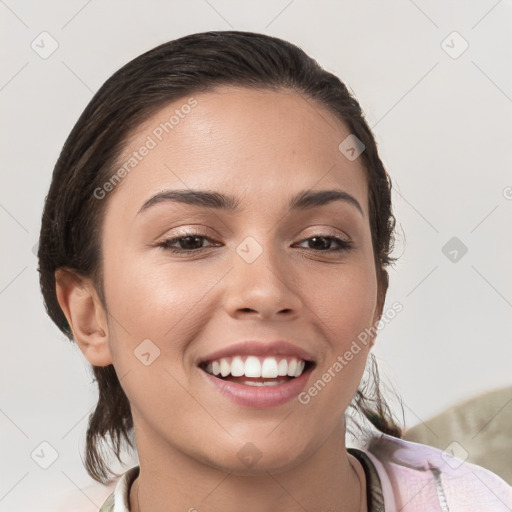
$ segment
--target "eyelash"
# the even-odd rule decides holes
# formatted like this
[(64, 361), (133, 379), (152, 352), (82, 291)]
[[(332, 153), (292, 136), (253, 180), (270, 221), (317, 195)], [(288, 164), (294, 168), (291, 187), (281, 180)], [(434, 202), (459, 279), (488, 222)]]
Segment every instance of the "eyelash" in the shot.
[[(172, 243), (177, 242), (186, 238), (193, 237), (207, 240), (211, 242), (215, 241), (207, 236), (194, 233), (185, 233), (177, 237), (167, 239), (157, 245), (167, 251), (177, 254), (185, 255), (188, 254), (197, 254), (209, 249), (211, 247), (204, 247), (197, 249), (183, 249), (174, 247), (170, 247)], [(306, 249), (319, 253), (334, 253), (347, 252), (353, 249), (353, 242), (344, 240), (342, 238), (330, 235), (315, 235), (302, 240), (300, 243), (306, 242), (315, 238), (320, 238), (328, 240), (334, 240), (338, 245), (338, 249), (328, 249), (324, 250), (310, 249)]]

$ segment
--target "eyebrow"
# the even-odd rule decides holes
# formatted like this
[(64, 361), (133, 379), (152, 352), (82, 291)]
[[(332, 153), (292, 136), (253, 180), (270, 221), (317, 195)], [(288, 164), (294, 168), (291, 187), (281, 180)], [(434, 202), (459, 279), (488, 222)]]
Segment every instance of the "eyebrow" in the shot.
[[(182, 203), (198, 207), (209, 208), (219, 210), (224, 210), (230, 213), (235, 214), (240, 213), (242, 209), (238, 200), (236, 197), (218, 192), (186, 189), (187, 190), (166, 190), (158, 193), (150, 198), (143, 204), (138, 213), (139, 214), (147, 210), (151, 207), (157, 204), (168, 201)], [(319, 190), (308, 190), (300, 192), (290, 200), (289, 207), (289, 211), (295, 211), (311, 209), (329, 204), (335, 201), (343, 202), (353, 206), (364, 216), (360, 203), (350, 194), (340, 189)]]

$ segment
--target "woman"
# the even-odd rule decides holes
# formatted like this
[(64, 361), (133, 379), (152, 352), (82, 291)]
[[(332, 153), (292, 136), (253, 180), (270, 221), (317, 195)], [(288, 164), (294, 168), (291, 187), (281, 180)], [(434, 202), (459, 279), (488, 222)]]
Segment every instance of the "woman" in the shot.
[[(43, 215), (39, 251), (41, 286), (49, 315), (91, 363), (99, 388), (99, 403), (89, 422), (85, 465), (91, 477), (107, 483), (109, 470), (98, 447), (109, 436), (118, 459), (122, 442), (136, 443), (139, 465), (124, 473), (100, 511), (271, 510), (348, 511), (498, 510), (512, 506), (512, 489), (496, 475), (427, 446), (405, 442), (377, 388), (373, 396), (366, 396), (360, 382), (383, 315), (394, 226), (389, 179), (359, 105), (341, 81), (292, 44), (266, 35), (233, 31), (193, 34), (162, 45), (134, 59), (108, 79), (84, 111), (67, 140), (55, 168)], [(346, 414), (352, 404), (375, 426), (362, 449), (345, 447)]]

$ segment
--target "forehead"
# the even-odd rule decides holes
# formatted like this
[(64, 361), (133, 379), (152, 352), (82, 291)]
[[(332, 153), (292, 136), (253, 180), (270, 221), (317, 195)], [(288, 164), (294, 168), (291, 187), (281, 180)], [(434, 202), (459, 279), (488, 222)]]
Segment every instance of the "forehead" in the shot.
[(366, 175), (361, 157), (351, 161), (339, 150), (339, 145), (350, 133), (347, 125), (326, 108), (304, 95), (288, 90), (275, 91), (229, 86), (220, 86), (211, 91), (190, 95), (165, 105), (143, 123), (131, 134), (117, 163), (116, 169), (132, 159), (132, 167), (115, 191), (142, 204), (147, 195), (166, 188), (223, 190), (246, 200), (271, 203), (277, 199), (289, 197), (295, 190), (311, 189), (342, 188), (357, 196), (366, 210)]

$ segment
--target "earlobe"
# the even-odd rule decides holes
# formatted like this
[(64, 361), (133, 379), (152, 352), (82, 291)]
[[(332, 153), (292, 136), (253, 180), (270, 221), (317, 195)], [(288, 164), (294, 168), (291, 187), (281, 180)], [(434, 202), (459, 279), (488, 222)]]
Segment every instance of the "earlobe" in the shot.
[(371, 350), (375, 344), (377, 336), (378, 326), (380, 319), (381, 315), (378, 311), (374, 316), (374, 320), (373, 322), (371, 332), (372, 330), (372, 336), (371, 336), (369, 345), (370, 345), (369, 349)]
[(56, 291), (58, 302), (70, 326), (75, 340), (83, 354), (90, 363), (96, 366), (106, 366), (112, 363), (112, 357), (108, 340), (108, 328), (105, 311), (90, 279), (82, 277), (71, 270), (60, 268), (55, 271)]
[(381, 318), (383, 313), (384, 306), (388, 283), (387, 277), (387, 273), (386, 271), (383, 281), (385, 282), (380, 281), (378, 282), (377, 303), (372, 325), (374, 333), (371, 337), (370, 344), (370, 350), (372, 349), (375, 343), (377, 335), (378, 327)]

